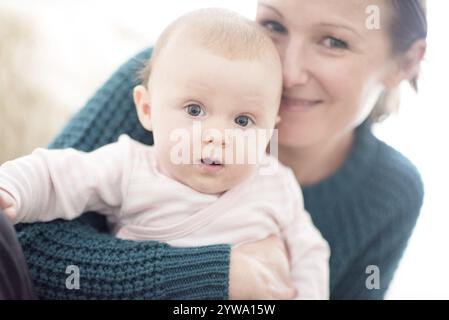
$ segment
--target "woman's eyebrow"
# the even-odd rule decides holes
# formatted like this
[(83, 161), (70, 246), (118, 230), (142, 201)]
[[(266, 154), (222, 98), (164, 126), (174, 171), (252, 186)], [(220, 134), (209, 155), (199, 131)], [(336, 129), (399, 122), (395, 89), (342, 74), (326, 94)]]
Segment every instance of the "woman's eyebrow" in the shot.
[(278, 14), (279, 16), (283, 18), (283, 16), (281, 12), (277, 9), (274, 7), (270, 5), (259, 2), (259, 5), (271, 10)]
[(348, 25), (339, 23), (320, 23), (319, 25), (323, 27), (340, 28), (342, 28), (351, 32), (362, 38), (364, 37), (354, 28)]

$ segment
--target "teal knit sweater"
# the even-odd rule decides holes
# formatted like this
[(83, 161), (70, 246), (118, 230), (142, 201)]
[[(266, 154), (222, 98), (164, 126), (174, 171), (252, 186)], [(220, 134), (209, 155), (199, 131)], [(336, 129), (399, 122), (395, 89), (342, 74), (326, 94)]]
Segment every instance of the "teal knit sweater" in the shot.
[[(154, 241), (136, 242), (117, 239), (108, 234), (104, 218), (96, 214), (87, 214), (74, 221), (58, 221), (17, 226), (18, 235), (29, 265), (37, 294), (43, 299), (228, 299), (228, 291), (230, 248), (227, 244), (197, 248), (176, 248)], [(303, 189), (306, 208), (310, 213), (314, 222), (329, 243), (332, 251), (330, 264), (331, 274), (331, 299), (377, 299), (383, 297), (405, 248), (416, 222), (422, 202), (423, 188), (420, 177), (414, 166), (404, 156), (372, 136), (369, 123), (365, 123), (357, 129), (355, 144), (349, 157), (341, 169), (331, 177), (317, 184)], [(137, 84), (136, 73), (151, 54), (151, 50), (146, 50), (122, 66), (71, 121), (50, 146), (54, 148), (73, 147), (85, 151), (89, 151), (116, 140), (120, 134), (126, 133), (135, 139), (148, 144), (152, 144), (152, 136), (141, 127), (137, 119), (132, 99), (132, 87)], [(70, 290), (65, 287), (67, 276), (66, 267), (74, 264), (80, 268), (80, 290)], [(366, 267), (374, 264), (380, 268), (380, 289), (368, 290), (365, 285), (367, 276)]]

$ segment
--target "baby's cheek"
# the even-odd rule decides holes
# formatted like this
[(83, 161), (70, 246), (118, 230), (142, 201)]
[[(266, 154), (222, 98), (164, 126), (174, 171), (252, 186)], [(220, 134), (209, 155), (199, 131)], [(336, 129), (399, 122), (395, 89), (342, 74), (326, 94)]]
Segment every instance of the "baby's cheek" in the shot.
[(242, 165), (233, 165), (231, 166), (231, 170), (226, 174), (226, 178), (229, 184), (233, 187), (241, 182), (245, 180), (256, 170), (256, 166), (254, 165), (249, 165), (246, 164)]
[(174, 126), (167, 127), (159, 129), (157, 134), (159, 144), (162, 144), (161, 148), (169, 152), (173, 149), (180, 149), (187, 150), (191, 149), (192, 143), (192, 132), (191, 128), (187, 128), (179, 126), (180, 127)]

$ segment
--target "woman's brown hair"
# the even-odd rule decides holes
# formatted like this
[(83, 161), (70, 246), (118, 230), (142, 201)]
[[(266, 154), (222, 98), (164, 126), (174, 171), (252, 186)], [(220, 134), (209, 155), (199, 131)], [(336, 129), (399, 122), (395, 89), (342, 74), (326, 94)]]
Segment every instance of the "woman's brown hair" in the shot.
[[(427, 38), (426, 0), (387, 0), (393, 11), (392, 18), (389, 27), (389, 33), (391, 38), (393, 54), (398, 55), (405, 53), (417, 40)], [(387, 91), (382, 94), (372, 112), (371, 116), (374, 121), (381, 121), (397, 110), (399, 103), (399, 88), (391, 91)], [(418, 89), (418, 73), (408, 82), (417, 93)]]

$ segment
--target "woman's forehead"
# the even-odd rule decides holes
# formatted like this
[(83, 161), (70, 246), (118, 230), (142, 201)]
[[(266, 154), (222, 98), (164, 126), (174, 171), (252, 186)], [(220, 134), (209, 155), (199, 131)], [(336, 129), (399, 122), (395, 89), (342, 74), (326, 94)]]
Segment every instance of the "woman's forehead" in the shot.
[(263, 12), (271, 12), (277, 15), (291, 26), (301, 28), (324, 25), (333, 26), (340, 26), (344, 28), (349, 28), (359, 33), (369, 32), (370, 31), (367, 27), (367, 23), (372, 17), (373, 13), (378, 15), (382, 28), (389, 17), (391, 11), (384, 0), (378, 0), (374, 1), (370, 0), (312, 0), (260, 0), (258, 3), (259, 15)]

